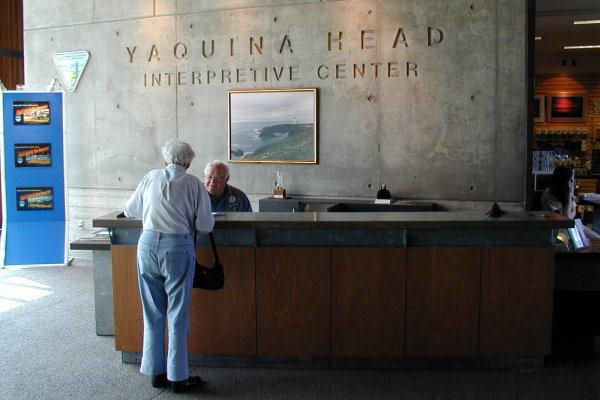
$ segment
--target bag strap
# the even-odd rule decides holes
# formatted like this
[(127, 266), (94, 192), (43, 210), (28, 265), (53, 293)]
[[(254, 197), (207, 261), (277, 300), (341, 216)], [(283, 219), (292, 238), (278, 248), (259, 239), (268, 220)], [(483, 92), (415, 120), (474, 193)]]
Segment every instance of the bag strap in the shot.
[(216, 247), (214, 239), (214, 238), (212, 230), (209, 234), (210, 239), (215, 260), (216, 263), (219, 263), (219, 258)]
[(197, 230), (195, 226), (196, 216), (196, 215), (194, 212), (193, 220), (192, 222), (194, 234), (193, 235), (194, 246), (194, 250), (196, 250), (197, 240)]
[[(219, 263), (219, 258), (214, 239), (213, 233), (212, 230), (209, 234), (210, 239), (213, 253), (215, 260), (215, 262)], [(196, 217), (194, 213), (194, 229), (194, 249), (196, 249), (197, 239), (197, 230), (195, 227), (195, 223)]]

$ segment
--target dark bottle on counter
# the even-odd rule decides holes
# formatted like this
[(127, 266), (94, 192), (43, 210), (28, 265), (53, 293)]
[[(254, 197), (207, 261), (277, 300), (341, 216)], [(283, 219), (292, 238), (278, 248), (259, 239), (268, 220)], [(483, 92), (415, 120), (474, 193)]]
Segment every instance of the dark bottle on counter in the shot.
[(385, 184), (383, 185), (382, 185), (380, 190), (378, 190), (376, 197), (378, 199), (391, 199), (391, 195), (389, 191), (387, 189)]

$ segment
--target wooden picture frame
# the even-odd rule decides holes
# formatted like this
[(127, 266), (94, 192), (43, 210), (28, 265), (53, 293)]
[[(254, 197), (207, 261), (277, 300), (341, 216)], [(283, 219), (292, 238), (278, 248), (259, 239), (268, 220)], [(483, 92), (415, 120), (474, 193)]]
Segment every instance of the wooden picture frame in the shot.
[(316, 88), (290, 88), (288, 89), (262, 89), (232, 90), (228, 91), (228, 161), (235, 163), (287, 163), (316, 164), (318, 160), (318, 127), (317, 112), (318, 108)]
[(537, 94), (539, 95), (534, 95), (534, 105), (533, 109), (534, 119), (533, 118), (534, 123), (544, 123), (546, 120), (546, 113), (545, 98), (546, 96), (542, 94)]
[(559, 93), (549, 96), (548, 107), (548, 122), (557, 124), (564, 123), (583, 123), (587, 122), (587, 108), (588, 104), (587, 99), (587, 94), (583, 93)]

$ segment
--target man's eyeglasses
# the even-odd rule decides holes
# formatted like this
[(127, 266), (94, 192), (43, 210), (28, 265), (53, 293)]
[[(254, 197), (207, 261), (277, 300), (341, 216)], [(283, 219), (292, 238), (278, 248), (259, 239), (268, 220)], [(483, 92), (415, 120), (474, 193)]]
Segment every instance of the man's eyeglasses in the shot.
[(224, 181), (228, 178), (224, 177), (206, 176), (205, 175), (205, 179), (209, 181), (213, 181), (220, 182)]

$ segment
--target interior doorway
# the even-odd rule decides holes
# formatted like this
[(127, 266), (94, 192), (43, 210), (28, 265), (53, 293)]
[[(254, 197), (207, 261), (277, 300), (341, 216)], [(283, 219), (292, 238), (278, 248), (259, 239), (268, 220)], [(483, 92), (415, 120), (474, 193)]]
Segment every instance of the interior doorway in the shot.
[[(528, 146), (527, 209), (540, 209), (539, 197), (548, 184), (555, 165), (565, 164), (575, 171), (576, 193), (599, 192), (598, 184), (600, 180), (600, 2), (596, 0), (538, 0), (529, 2), (528, 96)], [(580, 207), (580, 213), (585, 213), (585, 207)]]

